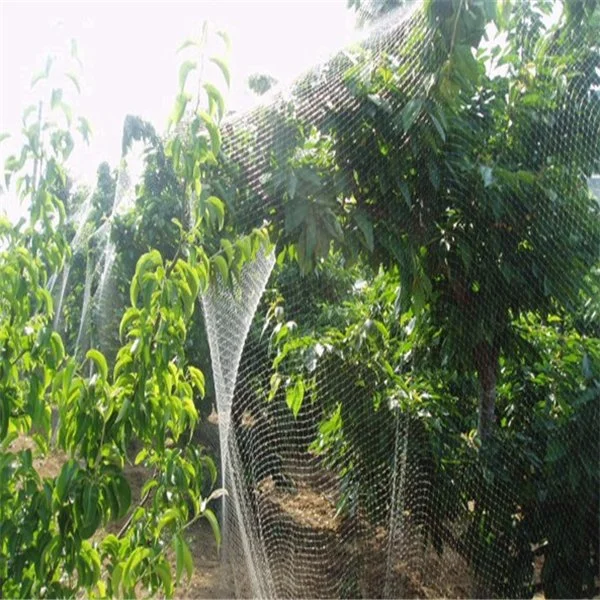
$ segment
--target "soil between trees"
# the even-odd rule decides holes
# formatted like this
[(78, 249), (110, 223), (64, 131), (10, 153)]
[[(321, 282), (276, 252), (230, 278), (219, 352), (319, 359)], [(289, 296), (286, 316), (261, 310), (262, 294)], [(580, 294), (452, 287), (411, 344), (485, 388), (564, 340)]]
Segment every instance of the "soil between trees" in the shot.
[[(423, 598), (464, 598), (472, 595), (473, 583), (463, 559), (454, 552), (447, 550), (440, 556), (430, 547), (425, 551), (418, 571), (399, 562), (393, 567), (394, 591), (402, 591), (402, 597)], [(236, 597), (235, 584), (231, 565), (221, 560), (211, 528), (205, 520), (200, 520), (188, 530), (186, 536), (194, 561), (194, 573), (188, 581), (185, 577), (175, 591), (175, 600), (194, 599), (227, 599)], [(332, 543), (339, 545), (339, 535), (343, 524), (332, 518), (330, 508), (319, 494), (307, 487), (300, 488), (293, 492), (283, 492), (267, 482), (263, 483), (259, 492), (265, 502), (278, 513), (278, 517), (287, 523), (290, 530), (310, 530), (313, 535), (331, 537)], [(361, 583), (362, 593), (369, 597), (381, 597), (380, 584), (386, 573), (386, 533), (382, 528), (378, 528), (362, 540), (360, 549), (363, 556)], [(34, 458), (34, 463), (41, 477), (54, 477), (59, 473), (66, 458), (60, 451), (54, 451), (43, 457)], [(149, 473), (142, 466), (126, 466), (126, 474), (132, 490), (132, 502), (136, 504)], [(16, 451), (30, 448), (35, 453), (35, 443), (29, 438), (23, 435), (12, 443), (11, 450)], [(108, 531), (117, 532), (123, 523), (113, 523), (108, 526)], [(538, 593), (534, 600), (543, 600), (544, 596)], [(311, 590), (313, 595), (321, 595), (318, 590)], [(278, 565), (271, 565), (276, 570)]]

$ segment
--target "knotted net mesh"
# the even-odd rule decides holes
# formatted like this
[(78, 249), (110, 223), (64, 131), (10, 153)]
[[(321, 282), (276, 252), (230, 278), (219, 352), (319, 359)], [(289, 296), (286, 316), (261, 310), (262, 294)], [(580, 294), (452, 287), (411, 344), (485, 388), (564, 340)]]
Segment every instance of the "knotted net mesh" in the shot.
[[(183, 63), (175, 129), (163, 140), (141, 118), (127, 118), (116, 189), (99, 189), (82, 199), (69, 224), (72, 255), (61, 275), (54, 274), (47, 285), (57, 300), (53, 327), (63, 334), (69, 353), (80, 359), (97, 346), (112, 364), (120, 344), (119, 327), (139, 256), (153, 247), (168, 263), (198, 241), (207, 255), (211, 280), (196, 311), (186, 322), (174, 362), (199, 367), (207, 375), (207, 397), (196, 397), (202, 421), (192, 440), (218, 456), (224, 494), (207, 495), (207, 504), (221, 497), (222, 561), (233, 576), (236, 597), (285, 598), (600, 597), (600, 3), (596, 0), (529, 1), (491, 0), (350, 0), (363, 24), (375, 21), (352, 46), (345, 47), (248, 112), (222, 118), (222, 96), (201, 79), (197, 87), (209, 94), (209, 113), (182, 118), (185, 79), (192, 63)], [(192, 164), (180, 165), (182, 145), (198, 143)], [(209, 205), (219, 216), (199, 219), (188, 237), (194, 218)], [(127, 150), (135, 140), (143, 146), (137, 161)], [(272, 243), (257, 247), (256, 229)], [(194, 180), (194, 187), (180, 186), (182, 173)], [(115, 183), (107, 164), (104, 182)], [(227, 67), (212, 60), (228, 80)]]
[[(511, 41), (494, 39), (494, 31), (454, 54), (454, 68), (479, 69), (472, 61), (486, 54), (484, 82), (471, 89), (443, 76), (449, 60), (437, 41), (440, 31), (419, 5), (393, 12), (357, 46), (343, 50), (260, 107), (227, 123), (223, 132), (226, 159), (219, 184), (234, 198), (228, 213), (238, 229), (249, 231), (267, 221), (284, 230), (272, 254), (247, 265), (237, 286), (216, 282), (203, 299), (218, 407), (224, 487), (230, 491), (224, 507), (225, 559), (233, 567), (238, 594), (245, 597), (430, 597), (568, 595), (571, 584), (592, 596), (598, 581), (598, 381), (593, 373), (598, 359), (597, 276), (599, 237), (598, 201), (590, 190), (599, 159), (598, 37), (553, 27), (557, 17), (524, 5), (516, 8)], [(440, 103), (454, 96), (458, 102), (447, 111)], [(451, 44), (461, 36), (456, 19)], [(290, 240), (297, 242), (295, 251), (283, 251)]]
[[(278, 598), (337, 597), (591, 597), (598, 592), (600, 437), (600, 178), (600, 9), (592, 2), (498, 4), (486, 1), (430, 2), (394, 8), (400, 1), (360, 2), (362, 21), (383, 15), (353, 46), (343, 49), (249, 112), (227, 117), (221, 129), (222, 150), (219, 162), (203, 179), (203, 194), (219, 196), (226, 203), (224, 236), (234, 237), (267, 226), (274, 248), (258, 252), (235, 279), (218, 277), (204, 295), (192, 342), (211, 355), (197, 363), (208, 374), (218, 420), (218, 441), (199, 438), (219, 454), (225, 497), (222, 504), (223, 562), (233, 572), (236, 596)], [(86, 230), (84, 216), (72, 244), (75, 256), (91, 241), (96, 250), (86, 264), (80, 324), (72, 339), (77, 354), (98, 343), (110, 357), (125, 300), (115, 268), (118, 252), (108, 219), (96, 233)], [(136, 212), (136, 190), (125, 162), (120, 169), (113, 214)], [(68, 271), (57, 293), (64, 297)]]
[[(600, 236), (598, 200), (591, 191), (600, 156), (599, 30), (588, 22), (578, 28), (556, 27), (557, 14), (527, 5), (515, 6), (508, 39), (489, 26), (478, 40), (462, 39), (462, 22), (429, 15), (423, 5), (393, 11), (355, 47), (344, 49), (251, 112), (229, 120), (223, 128), (224, 162), (213, 185), (228, 201), (228, 216), (242, 232), (269, 222), (282, 232), (273, 251), (246, 265), (237, 284), (215, 282), (203, 299), (218, 411), (224, 487), (230, 492), (224, 503), (224, 560), (233, 567), (237, 594), (243, 597), (432, 597), (568, 595), (575, 589), (591, 597), (598, 585), (599, 423), (597, 282)], [(480, 79), (476, 87), (446, 74), (454, 68)], [(475, 15), (483, 6), (466, 2)], [(439, 44), (446, 27), (448, 44)]]

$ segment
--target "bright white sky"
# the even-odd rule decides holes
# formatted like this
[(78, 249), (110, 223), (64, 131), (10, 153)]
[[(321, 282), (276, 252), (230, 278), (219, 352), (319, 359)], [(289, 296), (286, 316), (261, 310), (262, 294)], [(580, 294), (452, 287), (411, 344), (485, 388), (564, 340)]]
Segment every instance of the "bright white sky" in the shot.
[[(49, 53), (68, 53), (70, 38), (76, 39), (83, 64), (82, 95), (71, 102), (91, 123), (94, 133), (89, 150), (80, 145), (71, 162), (71, 169), (77, 179), (92, 183), (97, 166), (105, 159), (114, 167), (119, 159), (123, 119), (126, 114), (136, 114), (152, 122), (158, 131), (164, 131), (178, 87), (178, 67), (183, 57), (175, 52), (185, 39), (198, 35), (203, 21), (208, 20), (218, 29), (226, 30), (231, 39), (232, 88), (228, 103), (229, 108), (242, 109), (250, 104), (246, 84), (247, 76), (256, 72), (269, 73), (283, 83), (291, 81), (298, 74), (351, 40), (354, 19), (344, 0), (221, 0), (185, 2), (88, 1), (70, 2), (36, 2), (0, 0), (0, 132), (10, 132), (15, 140), (2, 143), (0, 157), (3, 161), (12, 143), (19, 149), (19, 133), (22, 111), (32, 100), (30, 85), (32, 76), (41, 70)], [(0, 196), (0, 208), (13, 215), (19, 210), (9, 196)]]

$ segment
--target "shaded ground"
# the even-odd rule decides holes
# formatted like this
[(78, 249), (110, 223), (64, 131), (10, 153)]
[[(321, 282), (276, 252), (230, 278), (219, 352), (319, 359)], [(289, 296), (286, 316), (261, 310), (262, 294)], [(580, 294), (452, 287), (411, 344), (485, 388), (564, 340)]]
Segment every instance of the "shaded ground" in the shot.
[[(346, 568), (352, 568), (352, 560), (360, 569), (360, 590), (355, 590), (363, 597), (381, 597), (381, 582), (389, 575), (386, 557), (387, 549), (387, 531), (383, 528), (362, 532), (359, 540), (350, 546), (343, 541), (345, 523), (335, 516), (335, 504), (305, 485), (290, 491), (278, 489), (270, 478), (262, 481), (257, 491), (263, 502), (269, 505), (273, 519), (284, 523), (285, 532), (295, 542), (308, 535), (319, 539), (332, 550), (332, 564), (322, 564), (324, 580), (331, 579), (333, 563), (338, 562)], [(463, 598), (473, 594), (473, 583), (464, 560), (453, 551), (447, 550), (440, 556), (431, 548), (427, 548), (420, 556), (418, 568), (399, 560), (392, 568), (394, 596), (420, 598)], [(201, 520), (188, 530), (186, 537), (194, 560), (194, 571), (190, 581), (184, 579), (176, 590), (175, 599), (215, 599), (235, 598), (235, 586), (231, 568), (221, 561), (210, 526), (206, 521)], [(43, 458), (34, 458), (34, 464), (41, 477), (55, 477), (66, 460), (65, 454), (56, 451)], [(125, 472), (132, 489), (133, 503), (139, 500), (141, 490), (148, 476), (147, 470), (139, 466), (127, 466)], [(21, 437), (13, 442), (10, 450), (17, 451), (29, 448), (36, 452), (32, 439)], [(318, 589), (310, 590), (321, 596), (324, 590), (319, 584), (319, 575), (312, 564), (305, 570), (314, 578)], [(303, 578), (299, 575), (303, 569), (302, 561), (297, 554), (294, 558), (295, 578)], [(116, 533), (125, 521), (109, 525), (108, 530)], [(542, 600), (544, 596), (536, 593), (535, 600)], [(542, 564), (536, 564), (537, 575)], [(271, 566), (277, 572), (277, 563)]]
[[(334, 517), (335, 507), (331, 500), (326, 499), (308, 486), (300, 486), (292, 492), (282, 491), (269, 479), (263, 481), (258, 491), (260, 495), (277, 513), (277, 519), (286, 522), (291, 539), (298, 540), (297, 534), (315, 536), (332, 548), (332, 554), (339, 554), (340, 566), (348, 567), (348, 560), (352, 561), (359, 553), (362, 573), (359, 594), (365, 597), (381, 597), (380, 584), (386, 574), (386, 532), (382, 529), (374, 531), (362, 539), (359, 545), (349, 549), (340, 544), (344, 523)], [(194, 560), (194, 571), (190, 580), (184, 579), (175, 592), (175, 599), (223, 599), (236, 597), (232, 569), (221, 561), (214, 537), (208, 523), (201, 520), (188, 530), (186, 537)], [(433, 550), (426, 553), (421, 574), (401, 563), (394, 566), (395, 592), (403, 597), (424, 598), (451, 598), (470, 596), (471, 582), (459, 557), (445, 554), (440, 558)], [(34, 458), (34, 465), (41, 477), (56, 477), (67, 457), (61, 451), (56, 451), (43, 458)], [(125, 472), (132, 490), (132, 502), (139, 502), (141, 490), (148, 477), (148, 471), (140, 466), (127, 465)], [(35, 453), (35, 443), (23, 435), (11, 444), (11, 450), (17, 451), (29, 448)], [(314, 578), (313, 584), (317, 586), (310, 595), (323, 595), (323, 590), (311, 566), (307, 571), (307, 579)], [(126, 519), (108, 526), (108, 532), (117, 533), (124, 524)], [(302, 562), (296, 555), (295, 578), (301, 580)], [(324, 581), (331, 578), (331, 565), (322, 564)], [(432, 587), (425, 586), (424, 581), (440, 583)], [(97, 539), (101, 539), (102, 533), (98, 532)], [(277, 563), (271, 567), (277, 571)]]
[[(288, 557), (284, 545), (277, 544), (278, 561), (271, 566), (277, 586), (286, 597), (310, 596), (339, 597), (339, 583), (351, 573), (356, 576), (355, 586), (341, 593), (343, 597), (381, 598), (387, 595), (403, 598), (465, 598), (473, 595), (473, 581), (468, 566), (462, 557), (448, 547), (441, 556), (429, 545), (424, 549), (408, 531), (405, 542), (408, 549), (407, 556), (399, 556), (389, 565), (389, 537), (387, 529), (380, 527), (375, 528), (364, 523), (345, 521), (338, 516), (334, 502), (308, 486), (300, 484), (292, 491), (278, 488), (270, 477), (259, 484), (260, 501), (266, 514), (276, 523), (280, 535), (294, 541)], [(319, 547), (318, 561), (300, 551), (304, 548)], [(294, 566), (294, 584), (286, 579), (286, 568), (289, 564)], [(302, 571), (310, 574), (303, 582)]]
[(175, 599), (205, 599), (234, 598), (235, 594), (232, 573), (221, 561), (218, 555), (216, 544), (211, 530), (206, 521), (200, 521), (190, 532), (188, 539), (193, 557), (195, 568), (191, 580), (182, 582), (175, 594)]

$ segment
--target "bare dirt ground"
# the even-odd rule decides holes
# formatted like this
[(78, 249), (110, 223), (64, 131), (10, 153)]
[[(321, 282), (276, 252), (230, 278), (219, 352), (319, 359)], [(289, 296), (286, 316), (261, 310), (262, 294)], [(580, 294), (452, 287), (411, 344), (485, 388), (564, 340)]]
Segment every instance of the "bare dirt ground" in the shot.
[[(292, 492), (279, 489), (269, 478), (260, 483), (259, 491), (269, 514), (278, 513), (277, 521), (284, 532), (299, 546), (315, 544), (327, 558), (321, 569), (312, 561), (305, 566), (313, 578), (307, 582), (309, 595), (313, 592), (311, 585), (317, 585), (317, 594), (329, 597), (327, 585), (335, 578), (333, 574), (339, 572), (340, 577), (349, 569), (354, 569), (359, 573), (357, 593), (366, 598), (384, 598), (383, 582), (388, 582), (387, 593), (394, 597), (427, 599), (434, 598), (466, 598), (473, 595), (473, 582), (467, 564), (458, 554), (450, 549), (445, 549), (441, 556), (430, 546), (420, 550), (416, 548), (405, 557), (398, 556), (393, 566), (388, 564), (388, 531), (382, 527), (374, 528), (365, 524), (355, 522), (351, 524), (337, 517), (334, 503), (307, 485), (300, 485)], [(301, 551), (289, 558), (296, 568), (296, 576), (303, 569)], [(301, 591), (293, 589), (292, 598)], [(353, 536), (347, 529), (354, 526)], [(277, 564), (274, 569), (277, 581)]]
[[(209, 525), (206, 521), (201, 520), (187, 531), (187, 538), (194, 561), (194, 572), (189, 580), (183, 578), (174, 595), (177, 600), (192, 599), (223, 599), (236, 598), (232, 569), (222, 561)], [(264, 481), (260, 492), (287, 522), (291, 529), (331, 538), (333, 543), (339, 543), (339, 534), (343, 524), (332, 516), (333, 505), (309, 487), (300, 487), (293, 494), (277, 490), (270, 481)], [(435, 581), (440, 583), (431, 588), (423, 582), (432, 578), (424, 577), (400, 563), (395, 567), (402, 596), (417, 598), (453, 598), (468, 597), (472, 582), (465, 573), (465, 569), (457, 556), (439, 556), (433, 551), (426, 554), (421, 574), (436, 573)], [(377, 531), (365, 541), (362, 550), (367, 558), (362, 566), (365, 573), (362, 585), (362, 593), (369, 597), (381, 596), (378, 587), (385, 574), (382, 570), (385, 566), (385, 531)], [(62, 452), (54, 451), (43, 457), (34, 457), (34, 464), (41, 477), (55, 477), (67, 458)], [(132, 500), (134, 504), (139, 501), (141, 490), (149, 475), (142, 466), (126, 466), (126, 475), (132, 489)], [(17, 451), (30, 448), (35, 453), (35, 445), (31, 439), (23, 436), (13, 442), (10, 449)], [(107, 530), (114, 533), (118, 532), (125, 521), (108, 525)], [(101, 539), (102, 533), (98, 531), (97, 538)]]
[[(420, 557), (418, 569), (399, 560), (393, 569), (395, 595), (416, 598), (464, 598), (473, 594), (473, 583), (463, 559), (451, 550), (446, 550), (441, 557), (430, 547)], [(332, 503), (307, 486), (300, 486), (292, 493), (277, 489), (270, 480), (264, 480), (258, 491), (266, 503), (287, 523), (286, 527), (296, 536), (314, 535), (339, 548), (345, 524), (332, 516), (335, 511)], [(191, 599), (222, 599), (235, 598), (234, 578), (231, 568), (221, 560), (214, 537), (208, 523), (201, 520), (187, 531), (187, 538), (194, 561), (194, 571), (190, 580), (184, 579), (175, 591), (176, 600)], [(368, 597), (381, 597), (381, 582), (386, 576), (386, 566), (387, 532), (382, 528), (378, 528), (362, 538), (360, 545), (362, 580), (361, 595)], [(60, 452), (56, 451), (43, 458), (34, 458), (34, 463), (41, 477), (53, 477), (58, 474), (67, 457)], [(133, 503), (139, 501), (141, 490), (148, 476), (147, 470), (139, 466), (127, 466), (126, 474), (131, 486)], [(21, 437), (13, 442), (11, 449), (15, 451), (31, 448), (35, 452), (35, 444), (28, 437)], [(124, 523), (112, 523), (107, 529), (111, 532), (117, 532)], [(534, 600), (543, 600), (543, 595), (537, 593)], [(351, 554), (347, 553), (340, 557), (344, 560)], [(302, 565), (296, 564), (297, 569), (302, 569)]]
[(232, 574), (226, 565), (220, 559), (211, 529), (205, 521), (200, 521), (190, 532), (188, 539), (194, 560), (194, 572), (189, 582), (183, 581), (175, 593), (175, 599), (223, 599), (235, 597), (234, 584)]

